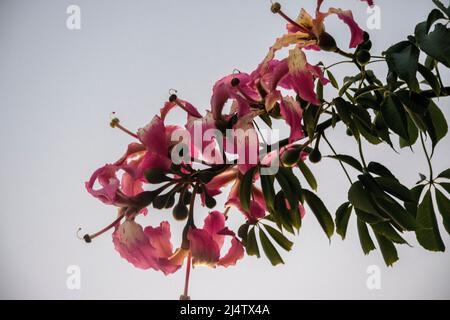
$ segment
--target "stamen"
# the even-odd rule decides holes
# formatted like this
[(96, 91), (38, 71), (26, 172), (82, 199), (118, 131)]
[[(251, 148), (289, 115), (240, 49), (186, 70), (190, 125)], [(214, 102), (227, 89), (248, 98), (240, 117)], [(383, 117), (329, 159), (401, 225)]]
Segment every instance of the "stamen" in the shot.
[[(110, 126), (113, 128), (117, 128), (131, 136), (137, 139), (138, 139), (138, 136), (134, 133), (129, 130), (120, 124), (120, 120), (116, 117), (115, 117), (111, 119)], [(114, 112), (111, 114), (115, 114)]]
[(289, 17), (281, 10), (281, 6), (280, 3), (276, 2), (272, 4), (271, 9), (272, 13), (277, 14), (278, 14), (286, 20), (286, 21), (300, 29), (300, 31), (311, 35), (311, 31), (304, 27), (300, 25)]
[(86, 243), (90, 243), (93, 239), (99, 236), (109, 230), (117, 224), (123, 218), (125, 214), (123, 213), (122, 213), (110, 224), (104, 228), (97, 232), (90, 235), (89, 234), (85, 234), (82, 238), (79, 236), (79, 232), (81, 231), (81, 228), (78, 228), (77, 232), (77, 236), (80, 240), (84, 240)]

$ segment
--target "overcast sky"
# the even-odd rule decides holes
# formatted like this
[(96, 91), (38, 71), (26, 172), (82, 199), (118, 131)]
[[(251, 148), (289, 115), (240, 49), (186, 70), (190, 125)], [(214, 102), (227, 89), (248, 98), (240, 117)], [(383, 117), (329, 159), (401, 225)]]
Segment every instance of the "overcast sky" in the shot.
[[(116, 210), (91, 197), (84, 189), (84, 183), (95, 169), (118, 158), (130, 141), (129, 137), (109, 127), (109, 113), (115, 110), (126, 127), (136, 129), (146, 124), (161, 107), (171, 88), (176, 88), (180, 96), (204, 111), (208, 105), (214, 81), (236, 69), (251, 72), (261, 60), (276, 37), (282, 34), (285, 22), (270, 12), (268, 0), (226, 1), (176, 1), (46, 0), (36, 1), (0, 0), (0, 144), (1, 148), (0, 171), (0, 294), (0, 298), (127, 299), (177, 299), (183, 287), (184, 271), (168, 277), (156, 272), (135, 269), (114, 250), (109, 233), (88, 245), (77, 239), (75, 233), (80, 225), (86, 232), (98, 230), (113, 219)], [(350, 223), (346, 242), (335, 235), (330, 245), (311, 212), (307, 212), (302, 228), (291, 253), (283, 253), (285, 265), (274, 268), (263, 258), (247, 257), (235, 267), (227, 269), (196, 268), (192, 273), (190, 292), (192, 299), (237, 299), (388, 298), (450, 298), (449, 279), (450, 253), (428, 253), (418, 245), (413, 234), (406, 237), (412, 245), (399, 247), (400, 261), (392, 268), (386, 268), (378, 250), (365, 257), (359, 245), (354, 216)], [(381, 9), (381, 30), (370, 30), (374, 46), (373, 52), (379, 54), (391, 44), (404, 39), (433, 7), (431, 0), (376, 0)], [(427, 172), (426, 162), (419, 148), (416, 154), (404, 149), (400, 156), (384, 146), (374, 148), (366, 146), (367, 158), (384, 163), (407, 185), (412, 186), (418, 177), (417, 172)], [(348, 183), (334, 160), (325, 160), (311, 168), (319, 180), (319, 194), (333, 212), (346, 198)], [(361, 27), (366, 28), (366, 4), (357, 0), (329, 1), (324, 4), (351, 8)], [(341, 127), (328, 134), (338, 151), (354, 154), (356, 146)], [(434, 161), (436, 173), (449, 167), (450, 140), (446, 138), (437, 149)], [(335, 17), (327, 19), (327, 28), (345, 48), (349, 40), (347, 28)], [(73, 3), (81, 8), (81, 30), (68, 30), (66, 8)], [(381, 273), (381, 290), (369, 290), (366, 285), (367, 268), (372, 265), (379, 266)], [(66, 285), (67, 267), (77, 265), (81, 272), (81, 290), (69, 290)], [(294, 18), (303, 4), (310, 12), (315, 6), (313, 0), (284, 1), (283, 7)], [(149, 216), (139, 220), (143, 225), (156, 224), (172, 215), (168, 211), (158, 212), (151, 209)], [(308, 53), (309, 61), (331, 64), (337, 57), (316, 53)], [(357, 72), (352, 66), (337, 66), (334, 72), (338, 78)], [(179, 241), (182, 224), (172, 224), (174, 242)], [(448, 119), (450, 115), (448, 99), (441, 99), (439, 103)], [(240, 214), (233, 210), (229, 217), (234, 227), (241, 221)], [(381, 77), (385, 77), (385, 67), (381, 65), (375, 68)], [(184, 115), (176, 113), (169, 118), (173, 121), (184, 119)], [(450, 247), (449, 235), (442, 231), (445, 244)], [(444, 82), (449, 83), (449, 73), (444, 71)], [(198, 207), (199, 216), (206, 214), (206, 210)]]

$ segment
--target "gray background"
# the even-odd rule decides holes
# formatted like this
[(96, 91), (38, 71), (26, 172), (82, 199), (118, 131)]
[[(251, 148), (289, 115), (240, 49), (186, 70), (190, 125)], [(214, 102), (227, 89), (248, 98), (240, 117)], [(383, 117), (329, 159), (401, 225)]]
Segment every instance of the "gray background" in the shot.
[[(119, 157), (131, 139), (108, 126), (110, 111), (116, 111), (125, 125), (133, 129), (143, 125), (157, 112), (168, 95), (168, 88), (176, 88), (183, 97), (205, 111), (214, 81), (233, 70), (251, 71), (264, 56), (268, 48), (283, 31), (285, 23), (269, 11), (269, 1), (112, 1), (90, 0), (32, 1), (0, 1), (0, 164), (0, 213), (0, 298), (61, 298), (68, 299), (101, 298), (176, 299), (182, 291), (184, 271), (165, 278), (160, 272), (136, 270), (117, 254), (108, 234), (87, 245), (77, 239), (75, 233), (79, 225), (86, 231), (95, 231), (113, 219), (116, 211), (93, 198), (84, 190), (84, 183), (96, 168)], [(266, 260), (247, 257), (235, 267), (227, 269), (196, 268), (192, 274), (191, 295), (194, 299), (235, 299), (388, 298), (450, 298), (448, 274), (450, 255), (427, 252), (419, 247), (412, 233), (407, 237), (413, 247), (399, 247), (400, 261), (392, 268), (386, 268), (378, 250), (365, 257), (360, 248), (354, 220), (350, 223), (347, 241), (334, 236), (330, 245), (312, 214), (308, 212), (292, 252), (283, 255), (286, 265), (273, 268)], [(382, 12), (382, 29), (371, 31), (375, 52), (379, 53), (389, 45), (405, 38), (433, 7), (431, 1), (377, 0)], [(416, 155), (405, 149), (400, 156), (385, 147), (373, 148), (366, 146), (368, 159), (377, 160), (389, 166), (402, 181), (411, 186), (417, 179), (417, 171), (427, 172), (425, 160), (418, 147)], [(348, 184), (337, 163), (329, 160), (312, 167), (320, 183), (319, 193), (332, 211), (345, 200)], [(365, 29), (366, 4), (358, 0), (330, 1), (324, 4), (353, 9), (356, 18)], [(340, 152), (355, 153), (356, 146), (340, 127), (328, 135)], [(82, 14), (82, 31), (71, 31), (66, 28), (66, 7), (71, 4), (80, 5)], [(334, 17), (327, 21), (328, 29), (345, 49), (349, 39), (346, 27)], [(436, 172), (449, 167), (449, 138), (438, 147), (434, 161)], [(66, 267), (73, 264), (81, 267), (81, 290), (68, 290)], [(374, 264), (381, 267), (381, 290), (368, 290), (366, 268)], [(315, 1), (285, 1), (283, 7), (294, 18), (302, 5), (312, 11)], [(171, 213), (151, 210), (149, 216), (139, 220), (145, 224), (155, 224), (169, 217)], [(308, 55), (311, 62), (322, 60), (328, 65), (339, 57), (314, 53)], [(333, 69), (336, 75), (357, 72), (352, 67), (344, 65)], [(230, 215), (233, 226), (241, 221), (241, 215), (234, 210)], [(448, 98), (439, 102), (446, 115), (450, 115)], [(176, 224), (171, 226), (176, 243), (182, 226)], [(184, 120), (184, 115), (174, 113), (170, 121)], [(383, 78), (385, 69), (380, 65), (375, 68)], [(443, 232), (445, 244), (450, 247), (449, 236)], [(448, 73), (444, 71), (444, 82), (449, 83)], [(199, 208), (198, 215), (207, 213)]]

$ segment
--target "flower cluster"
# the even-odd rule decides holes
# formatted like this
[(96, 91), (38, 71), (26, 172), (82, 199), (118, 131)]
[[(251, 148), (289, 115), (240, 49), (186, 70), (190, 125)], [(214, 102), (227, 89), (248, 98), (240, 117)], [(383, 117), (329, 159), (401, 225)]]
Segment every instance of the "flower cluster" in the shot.
[[(314, 89), (316, 80), (325, 85), (330, 81), (325, 78), (321, 67), (308, 63), (305, 52), (309, 50), (338, 51), (333, 37), (325, 32), (324, 19), (334, 13), (350, 27), (351, 35), (350, 49), (363, 42), (363, 32), (353, 19), (351, 12), (333, 8), (324, 13), (320, 10), (323, 1), (318, 0), (315, 19), (302, 9), (296, 21), (287, 18), (278, 3), (272, 4), (272, 11), (288, 19), (287, 33), (277, 40), (257, 69), (250, 73), (235, 72), (215, 82), (209, 108), (203, 116), (190, 102), (181, 99), (174, 93), (148, 124), (134, 133), (122, 126), (117, 118), (112, 119), (111, 125), (124, 131), (137, 140), (129, 144), (125, 154), (112, 164), (107, 164), (95, 171), (85, 186), (89, 193), (106, 204), (118, 207), (118, 216), (111, 225), (92, 235), (85, 235), (84, 239), (88, 242), (113, 227), (113, 242), (120, 255), (138, 268), (161, 270), (165, 275), (178, 271), (186, 257), (192, 258), (194, 265), (222, 266), (227, 267), (233, 265), (244, 256), (244, 245), (234, 232), (226, 227), (228, 209), (233, 206), (242, 213), (248, 224), (254, 224), (268, 215), (269, 209), (262, 191), (255, 183), (260, 174), (253, 174), (249, 191), (250, 200), (248, 204), (243, 204), (240, 198), (244, 176), (252, 169), (266, 165), (274, 158), (292, 151), (297, 143), (305, 137), (302, 121), (303, 109), (301, 102), (317, 105), (321, 103)], [(256, 117), (283, 119), (290, 128), (288, 143), (279, 150), (271, 151), (264, 156), (260, 155), (260, 140), (255, 123)], [(188, 220), (183, 232), (183, 241), (176, 250), (171, 243), (170, 222), (164, 221), (157, 227), (148, 226), (144, 228), (135, 221), (137, 215), (147, 215), (147, 206), (153, 203), (154, 208), (167, 208), (173, 206), (174, 217), (178, 220)], [(228, 185), (232, 186), (223, 212), (213, 211), (205, 217), (203, 229), (194, 224), (193, 206), (195, 195), (200, 194), (202, 206), (215, 207), (215, 198)], [(223, 133), (227, 130), (244, 131), (244, 136), (233, 135), (225, 137), (214, 135), (207, 141), (192, 138), (197, 124), (203, 132), (213, 129)], [(187, 120), (184, 126), (165, 125), (165, 117), (174, 108), (180, 108), (186, 112)], [(176, 164), (172, 158), (179, 143), (173, 139), (175, 133), (179, 136), (189, 136), (189, 143), (183, 145), (184, 157)], [(277, 50), (291, 45), (288, 57), (279, 60), (274, 57)], [(308, 156), (308, 152), (296, 152), (291, 167)], [(154, 190), (144, 191), (146, 184), (168, 183)], [(226, 237), (231, 238), (231, 245), (227, 253), (221, 252)], [(299, 218), (305, 214), (302, 203), (295, 205)], [(239, 161), (231, 162), (226, 158), (229, 154), (238, 156)], [(224, 107), (230, 100), (232, 104), (229, 113), (224, 113)], [(295, 96), (281, 94), (283, 89), (290, 90)], [(179, 193), (179, 202), (174, 206), (174, 196)], [(197, 169), (199, 163), (208, 169)], [(162, 191), (170, 188), (169, 192), (161, 196)]]

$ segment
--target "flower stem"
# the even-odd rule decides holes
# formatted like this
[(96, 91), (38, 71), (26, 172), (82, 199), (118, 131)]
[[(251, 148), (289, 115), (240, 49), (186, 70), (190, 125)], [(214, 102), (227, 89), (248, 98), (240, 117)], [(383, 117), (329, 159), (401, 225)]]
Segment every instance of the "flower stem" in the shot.
[(430, 179), (430, 184), (434, 183), (433, 182), (433, 171), (431, 161), (431, 159), (426, 148), (426, 146), (424, 140), (423, 135), (424, 134), (420, 133), (420, 138), (423, 149), (428, 163)]
[(188, 294), (189, 284), (190, 277), (191, 263), (191, 253), (189, 252), (187, 259), (187, 265), (186, 267), (185, 282), (183, 295), (180, 298), (180, 300), (190, 300), (190, 298)]

